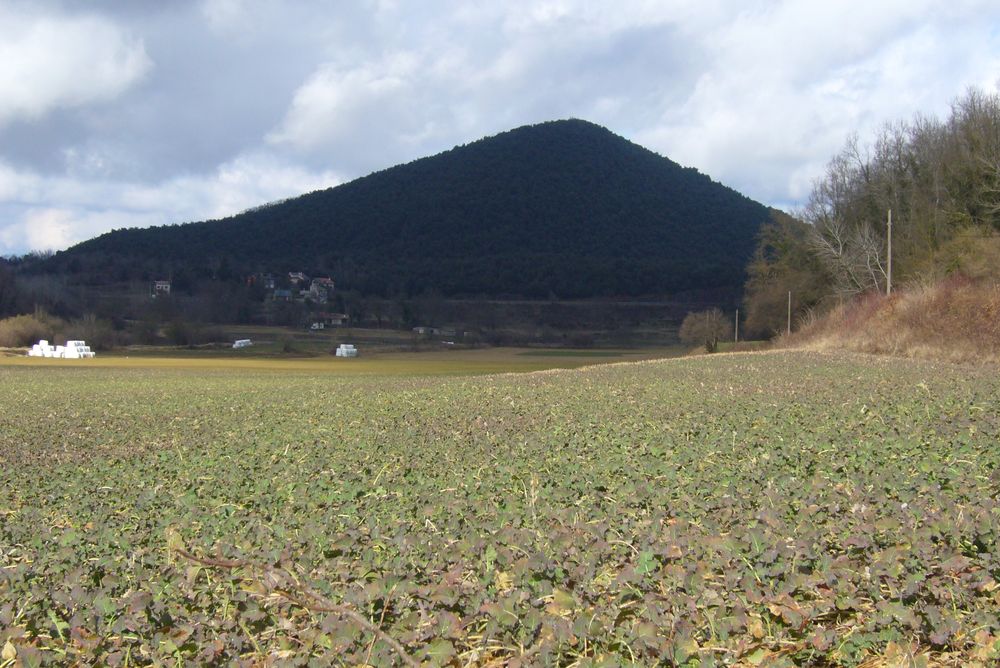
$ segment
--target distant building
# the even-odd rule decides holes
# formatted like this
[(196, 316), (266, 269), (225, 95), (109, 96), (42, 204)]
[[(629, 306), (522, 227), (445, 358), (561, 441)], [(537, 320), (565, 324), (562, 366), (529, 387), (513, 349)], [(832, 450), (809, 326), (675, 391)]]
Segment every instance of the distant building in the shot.
[(460, 337), (464, 336), (464, 332), (459, 331), (452, 327), (448, 327), (442, 328), (426, 326), (418, 326), (411, 329), (413, 332), (419, 335), (432, 336), (437, 336)]
[(321, 286), (330, 291), (333, 291), (335, 287), (334, 281), (328, 277), (318, 277), (312, 279), (312, 284)]
[(275, 289), (272, 296), (273, 300), (278, 301), (292, 301), (292, 291), (289, 289)]
[(348, 314), (340, 313), (320, 312), (315, 314), (316, 322), (321, 323), (325, 326), (332, 326), (337, 327), (347, 325), (349, 321), (349, 317)]
[(309, 281), (309, 277), (301, 272), (288, 272), (289, 281), (294, 285), (298, 285), (301, 283), (305, 283)]
[(300, 294), (303, 299), (307, 299), (317, 304), (323, 304), (327, 303), (334, 289), (334, 284), (333, 280), (327, 277), (313, 278), (307, 291), (301, 289)]
[(155, 298), (159, 296), (169, 296), (171, 292), (171, 281), (158, 280), (153, 282), (151, 286), (151, 297)]
[(271, 274), (262, 274), (261, 277), (261, 283), (262, 287), (266, 290), (274, 290), (276, 287), (276, 277)]

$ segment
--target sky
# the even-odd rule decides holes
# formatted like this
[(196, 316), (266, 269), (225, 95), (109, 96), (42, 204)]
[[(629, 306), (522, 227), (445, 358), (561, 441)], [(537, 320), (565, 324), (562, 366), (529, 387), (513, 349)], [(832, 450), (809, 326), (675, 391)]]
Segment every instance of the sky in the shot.
[(183, 223), (228, 216), (251, 207), (337, 184), (519, 126), (562, 118), (588, 119), (766, 204), (794, 211), (853, 132), (864, 141), (887, 122), (947, 114), (951, 102), (973, 86), (994, 93), (1000, 80), (1000, 4), (993, 0), (614, 0), (505, 0), (501, 2), (370, 0), (0, 0), (0, 255), (61, 249), (115, 228)]

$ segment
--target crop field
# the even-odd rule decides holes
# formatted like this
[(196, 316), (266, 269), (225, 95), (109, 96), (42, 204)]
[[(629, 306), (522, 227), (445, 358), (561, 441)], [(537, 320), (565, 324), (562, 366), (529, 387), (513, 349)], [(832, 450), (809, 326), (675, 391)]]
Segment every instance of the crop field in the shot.
[(189, 350), (180, 348), (135, 354), (130, 351), (99, 354), (97, 358), (82, 361), (26, 357), (23, 350), (11, 350), (8, 357), (0, 356), (0, 364), (16, 366), (83, 368), (93, 368), (200, 371), (205, 372), (245, 371), (326, 376), (390, 375), (397, 376), (471, 375), (537, 371), (558, 368), (574, 368), (602, 363), (664, 358), (683, 355), (688, 350), (682, 346), (617, 350), (604, 349), (586, 350), (531, 348), (486, 348), (409, 352), (363, 350), (361, 357), (348, 359), (334, 357), (329, 354), (302, 356), (277, 354), (265, 356), (260, 353), (260, 346), (244, 350)]
[(801, 351), (724, 355), (501, 375), (337, 374), (306, 369), (0, 364), (0, 665), (369, 665), (964, 666), (1000, 663), (1000, 377), (997, 370)]

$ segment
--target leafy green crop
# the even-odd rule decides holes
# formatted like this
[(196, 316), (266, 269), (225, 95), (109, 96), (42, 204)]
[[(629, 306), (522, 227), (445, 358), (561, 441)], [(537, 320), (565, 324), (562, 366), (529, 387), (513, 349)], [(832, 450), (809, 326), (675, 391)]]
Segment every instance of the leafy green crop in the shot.
[(1000, 446), (1000, 380), (993, 370), (798, 352), (723, 356), (529, 374), (458, 378), (346, 377), (237, 371), (0, 367), (0, 628), (0, 665), (261, 665), (526, 665), (857, 665), (869, 660), (992, 665), (1000, 659)]

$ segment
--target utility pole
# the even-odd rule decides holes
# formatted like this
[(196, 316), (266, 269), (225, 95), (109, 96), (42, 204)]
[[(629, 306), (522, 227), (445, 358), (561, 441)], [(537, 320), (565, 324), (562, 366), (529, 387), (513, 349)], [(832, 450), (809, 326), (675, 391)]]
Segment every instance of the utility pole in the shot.
[(739, 310), (737, 307), (736, 311), (735, 322), (735, 326), (734, 343), (738, 343), (739, 337)]
[(787, 334), (790, 335), (791, 331), (791, 303), (792, 295), (791, 291), (788, 292), (787, 315)]
[(892, 288), (892, 213), (891, 208), (888, 210), (887, 227), (887, 280), (886, 295), (890, 297)]

